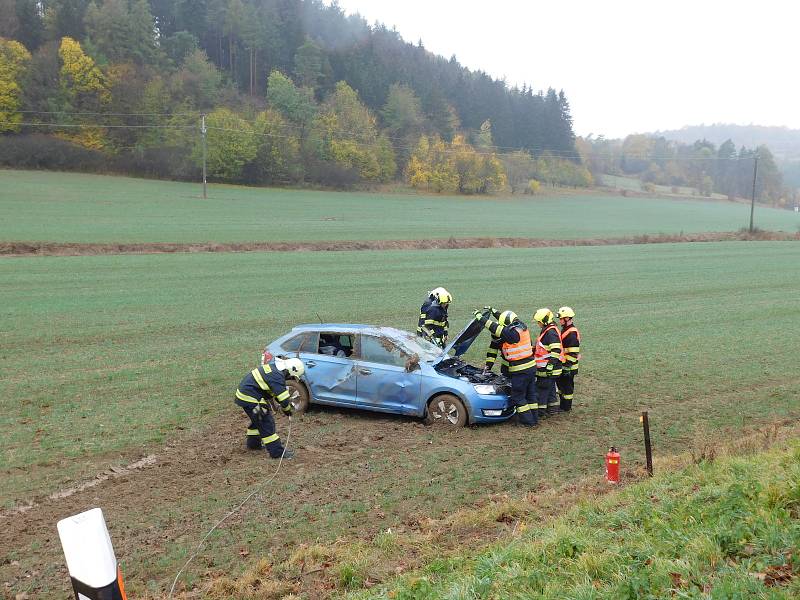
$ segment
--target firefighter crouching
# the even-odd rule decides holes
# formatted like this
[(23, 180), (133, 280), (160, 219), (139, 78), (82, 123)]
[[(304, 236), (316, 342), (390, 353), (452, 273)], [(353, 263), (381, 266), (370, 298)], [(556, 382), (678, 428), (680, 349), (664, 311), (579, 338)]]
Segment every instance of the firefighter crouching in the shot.
[(511, 380), (511, 400), (514, 405), (518, 423), (525, 426), (532, 427), (538, 424), (535, 381), (535, 363), (530, 332), (525, 324), (521, 322), (516, 314), (509, 310), (499, 313), (487, 306), (483, 312), (475, 311), (474, 316), (490, 333), (492, 338), (487, 354), (485, 372), (492, 369), (499, 349), (501, 356), (501, 373)]
[(554, 321), (554, 316), (551, 310), (547, 308), (540, 308), (534, 315), (534, 321), (540, 325), (541, 331), (536, 341), (534, 351), (536, 366), (536, 401), (540, 418), (559, 412), (559, 403), (556, 394), (556, 380), (562, 373), (562, 366), (564, 359), (560, 332)]
[(417, 330), (417, 335), (426, 339), (440, 347), (444, 348), (447, 342), (449, 325), (448, 318), (448, 311), (449, 305), (452, 300), (452, 296), (445, 288), (439, 287), (429, 292), (428, 297), (421, 307), (420, 312)]
[(565, 359), (561, 376), (557, 378), (557, 386), (560, 399), (560, 410), (566, 412), (571, 411), (574, 392), (574, 378), (577, 374), (580, 358), (580, 334), (573, 321), (576, 312), (570, 307), (564, 306), (558, 309), (557, 315), (561, 324), (561, 336), (564, 355)]
[(257, 367), (244, 376), (235, 394), (235, 403), (241, 407), (250, 419), (250, 425), (247, 430), (247, 448), (252, 449), (265, 448), (271, 458), (291, 459), (295, 452), (284, 448), (276, 431), (270, 399), (274, 399), (279, 403), (284, 414), (291, 415), (293, 409), (289, 392), (286, 386), (286, 376), (299, 377), (306, 371), (301, 360), (296, 358), (286, 359), (275, 358), (271, 361)]

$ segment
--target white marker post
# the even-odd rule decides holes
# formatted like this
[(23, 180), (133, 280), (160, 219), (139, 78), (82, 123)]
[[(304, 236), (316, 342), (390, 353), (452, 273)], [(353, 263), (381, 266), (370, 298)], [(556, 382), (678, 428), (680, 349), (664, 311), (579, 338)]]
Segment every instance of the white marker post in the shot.
[(127, 600), (120, 570), (117, 562), (101, 508), (96, 508), (59, 521), (57, 526), (76, 598), (78, 600)]

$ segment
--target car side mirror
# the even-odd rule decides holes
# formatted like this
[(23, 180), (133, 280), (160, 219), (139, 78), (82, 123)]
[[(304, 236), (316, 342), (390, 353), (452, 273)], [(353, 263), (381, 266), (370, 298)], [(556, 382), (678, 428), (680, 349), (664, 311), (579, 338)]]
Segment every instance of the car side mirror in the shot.
[(420, 369), (419, 358), (418, 354), (414, 354), (406, 360), (405, 367), (405, 371), (409, 373), (413, 372), (415, 370)]

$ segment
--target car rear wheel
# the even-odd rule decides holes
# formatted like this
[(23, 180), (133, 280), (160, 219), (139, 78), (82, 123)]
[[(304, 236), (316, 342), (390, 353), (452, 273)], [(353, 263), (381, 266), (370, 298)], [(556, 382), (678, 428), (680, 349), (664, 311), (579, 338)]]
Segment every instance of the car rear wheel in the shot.
[(453, 427), (462, 427), (466, 425), (467, 421), (467, 412), (462, 400), (451, 394), (443, 394), (436, 397), (429, 402), (425, 422), (430, 425), (439, 425)]
[(290, 398), (293, 408), (293, 414), (298, 415), (304, 413), (308, 408), (310, 401), (309, 392), (304, 384), (295, 380), (286, 380), (286, 387), (290, 394)]

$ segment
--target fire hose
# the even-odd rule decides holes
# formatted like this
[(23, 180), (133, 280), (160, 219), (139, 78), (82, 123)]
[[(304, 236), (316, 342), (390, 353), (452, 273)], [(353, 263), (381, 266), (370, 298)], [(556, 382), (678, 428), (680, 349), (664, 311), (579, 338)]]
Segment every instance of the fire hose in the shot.
[[(168, 599), (171, 600), (178, 581), (182, 573), (197, 556), (205, 543), (214, 531), (229, 518), (241, 510), (245, 504), (268, 484), (273, 481), (280, 471), (285, 453), (291, 437), (292, 423), (292, 419), (289, 415), (289, 423), (287, 433), (286, 442), (275, 472), (265, 481), (254, 488), (252, 492), (241, 501), (238, 505), (215, 524), (206, 534), (197, 546), (192, 554), (177, 573), (170, 589)], [(292, 397), (292, 400), (298, 396), (296, 391)]]

